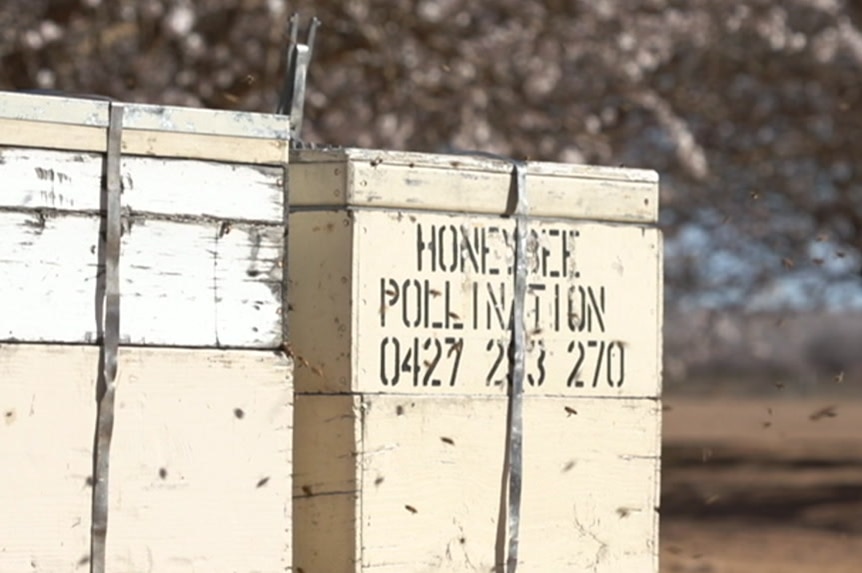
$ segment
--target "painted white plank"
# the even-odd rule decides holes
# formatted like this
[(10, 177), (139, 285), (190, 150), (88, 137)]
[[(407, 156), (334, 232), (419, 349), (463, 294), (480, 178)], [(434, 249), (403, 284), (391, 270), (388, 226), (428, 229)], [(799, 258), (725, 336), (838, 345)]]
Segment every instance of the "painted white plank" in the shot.
[[(292, 393), (289, 361), (270, 352), (145, 349), (121, 348), (115, 427), (112, 447), (108, 557), (111, 571), (204, 571), (223, 572), (284, 571), (290, 567)], [(6, 344), (0, 346), (0, 459), (0, 502), (5, 516), (0, 522), (0, 571), (54, 572), (84, 570), (88, 567), (93, 433), (95, 425), (95, 381), (98, 370), (98, 351), (95, 347)]]
[(285, 115), (268, 114), (247, 112), (145, 104), (126, 104), (126, 111), (124, 115), (124, 128), (135, 130), (164, 131), (194, 134), (235, 136), (240, 137), (288, 140), (289, 136), (289, 117)]
[(93, 469), (92, 451), (96, 414), (93, 382), (98, 358), (97, 349), (70, 348), (59, 346), (30, 346), (1, 344), (0, 349), (0, 450), (0, 505), (3, 515), (0, 521), (0, 571), (32, 571), (42, 573), (88, 570), (92, 492), (89, 480)]
[[(299, 151), (292, 154), (292, 181), (291, 200), (293, 205), (347, 205), (480, 213), (505, 214), (509, 208), (512, 183), (512, 165), (504, 160), (464, 155), (438, 155), (353, 149), (328, 151)], [(656, 223), (658, 214), (658, 177), (654, 171), (545, 163), (529, 163), (526, 183), (530, 215), (541, 217), (562, 217), (640, 223)]]
[(87, 125), (67, 124), (59, 124), (10, 119), (0, 117), (0, 145), (7, 146), (18, 146), (100, 152), (105, 153), (107, 149), (107, 129), (103, 127), (96, 127)]
[(204, 571), (217, 573), (285, 571), (291, 567), (291, 504), (292, 392), (289, 361), (271, 352), (217, 352), (151, 350), (132, 357), (120, 356), (120, 368), (125, 374), (118, 385), (116, 419), (112, 451), (108, 546), (108, 568), (117, 571)]
[[(134, 344), (196, 346), (278, 347), (281, 340), (281, 291), (273, 285), (280, 284), (283, 237), (280, 227), (236, 224), (225, 235), (219, 223), (188, 223), (134, 219), (123, 237), (120, 261), (121, 299), (121, 340)], [(1, 213), (0, 224), (0, 277), (0, 340), (60, 342), (94, 342), (96, 338), (96, 296), (98, 219), (71, 215), (42, 218), (37, 214)]]
[[(131, 103), (125, 103), (124, 129), (134, 129), (198, 134), (223, 135), (254, 138), (287, 139), (289, 130), (289, 117), (281, 115)], [(41, 122), (107, 127), (109, 102), (49, 95), (8, 92), (0, 92), (0, 117)]]
[[(505, 214), (511, 205), (512, 182), (511, 165), (505, 171), (482, 169), (487, 164), (468, 157), (455, 156), (447, 166), (396, 163), (392, 165), (373, 161), (353, 161), (349, 162), (347, 200), (351, 204), (448, 211)], [(574, 166), (568, 166), (567, 173), (547, 174), (547, 170), (534, 171), (528, 165), (526, 183), (529, 213), (534, 216), (563, 217), (639, 223), (654, 223), (657, 219), (657, 183), (655, 177), (621, 179), (612, 174), (602, 177), (592, 169), (580, 171)]]
[[(412, 572), (431, 571), (493, 571), (498, 566), (507, 405), (504, 397), (474, 397), (470, 400), (425, 396), (299, 396), (296, 405), (311, 412), (297, 417), (296, 466), (297, 525), (295, 562), (305, 570)], [(652, 400), (533, 397), (524, 400), (524, 465), (519, 572), (590, 571), (601, 573), (656, 572), (657, 568), (660, 407)], [(346, 432), (345, 417), (361, 425), (361, 435), (336, 441), (330, 436)], [(331, 534), (346, 540), (355, 539), (358, 546), (328, 544)], [(354, 448), (359, 452), (353, 468), (344, 469), (337, 459), (354, 459)], [(351, 489), (359, 490), (359, 499), (351, 505)]]
[(96, 127), (108, 127), (108, 101), (83, 99), (0, 91), (0, 117), (62, 124), (72, 124)]
[[(290, 217), (290, 301), (293, 348), (314, 367), (297, 372), (297, 388), (301, 391), (499, 395), (505, 392), (513, 295), (513, 221), (494, 217), (358, 209), (352, 212), (295, 212)], [(648, 227), (574, 221), (533, 219), (528, 225), (529, 274), (525, 313), (527, 336), (527, 394), (583, 396), (656, 396), (660, 394), (661, 246), (658, 230)]]
[[(358, 211), (354, 216), (356, 242), (353, 267), (358, 332), (362, 333), (355, 355), (355, 392), (503, 394), (506, 390), (513, 301), (514, 221), (495, 218), (427, 213), (411, 217), (380, 211)], [(527, 339), (525, 391), (529, 394), (599, 396), (657, 396), (660, 392), (657, 355), (661, 328), (659, 274), (661, 253), (657, 229), (630, 225), (537, 219), (528, 222), (528, 270), (524, 317)]]
[[(287, 139), (270, 139), (230, 136), (127, 129), (123, 132), (121, 145), (123, 154), (163, 157), (179, 157), (252, 164), (282, 165), (286, 163), (289, 145)], [(105, 153), (107, 128), (73, 124), (58, 124), (26, 120), (7, 119), (0, 116), (0, 145), (96, 152)]]
[(283, 185), (284, 169), (275, 167), (216, 163), (200, 161), (136, 157), (124, 157), (121, 164), (124, 204), (134, 211), (171, 214), (203, 215), (231, 220), (244, 220), (263, 221), (281, 224), (284, 218), (283, 207), (284, 190)]
[(71, 211), (100, 209), (101, 181), (104, 156), (90, 153), (78, 153), (22, 148), (0, 148), (0, 177), (5, 183), (0, 189), (0, 206), (10, 208), (45, 208)]
[[(179, 157), (252, 164), (284, 165), (287, 161), (289, 142), (285, 139), (270, 139), (201, 134), (194, 134), (160, 131), (136, 130), (129, 129), (123, 132), (122, 141), (122, 150), (123, 154), (163, 157)], [(39, 146), (53, 147), (49, 144), (43, 143)]]
[[(418, 167), (431, 167), (457, 171), (477, 171), (509, 174), (512, 170), (512, 164), (508, 159), (480, 152), (448, 153), (427, 153), (356, 148), (328, 149), (298, 149), (291, 154), (301, 162), (322, 163), (342, 163), (346, 161), (356, 163), (374, 163), (378, 165), (390, 165)], [(658, 175), (654, 170), (645, 169), (529, 161), (530, 172), (548, 175), (592, 177), (602, 179), (616, 179), (621, 181), (658, 183)]]
[(216, 299), (217, 345), (232, 347), (257, 346), (280, 347), (282, 340), (282, 304), (284, 291), (282, 266), (283, 256), (283, 232), (281, 227), (267, 227), (254, 226), (233, 228), (219, 239), (214, 278), (214, 282), (217, 286)]
[[(121, 173), (123, 184), (123, 206), (132, 211), (169, 215), (206, 216), (231, 220), (248, 220), (281, 223), (283, 216), (283, 168), (229, 164), (190, 160), (137, 157), (124, 156), (121, 161)], [(100, 210), (101, 181), (104, 157), (99, 154), (23, 148), (0, 148), (0, 179), (7, 182), (0, 190), (0, 207), (33, 209), (44, 208), (66, 211)]]

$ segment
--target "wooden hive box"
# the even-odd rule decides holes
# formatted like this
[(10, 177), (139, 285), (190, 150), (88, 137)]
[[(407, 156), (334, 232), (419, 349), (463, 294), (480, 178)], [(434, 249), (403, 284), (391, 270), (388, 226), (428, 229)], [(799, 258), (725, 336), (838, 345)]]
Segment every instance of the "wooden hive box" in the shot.
[[(291, 159), (288, 303), (291, 349), (296, 360), (294, 562), (299, 573), (503, 571), (506, 557), (508, 357), (513, 321), (514, 219), (507, 217), (513, 198), (513, 167), (508, 161), (468, 156), (439, 156), (351, 149), (297, 152)], [(523, 406), (523, 492), (519, 530), (519, 573), (578, 571), (621, 573), (657, 571), (660, 452), (660, 339), (662, 315), (662, 245), (657, 223), (658, 181), (655, 172), (530, 162), (524, 187), (528, 205), (528, 284), (525, 298), (526, 376)]]
[[(285, 571), (291, 568), (292, 362), (277, 349), (283, 344), (284, 186), (288, 144), (287, 117), (128, 104), (123, 106), (120, 159), (122, 234), (119, 256), (120, 321), (117, 384), (110, 460), (106, 571), (196, 571), (219, 572)], [(105, 172), (111, 102), (0, 92), (0, 359), (0, 508), (0, 571), (86, 571), (90, 562), (97, 382), (100, 371), (104, 278)]]

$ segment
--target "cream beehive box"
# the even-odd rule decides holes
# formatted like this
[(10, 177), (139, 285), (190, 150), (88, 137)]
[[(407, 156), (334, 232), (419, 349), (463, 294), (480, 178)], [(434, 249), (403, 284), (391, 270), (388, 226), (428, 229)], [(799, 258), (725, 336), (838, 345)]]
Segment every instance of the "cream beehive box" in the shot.
[(524, 359), (522, 496), (517, 530), (518, 572), (583, 571), (627, 573), (657, 571), (660, 452), (660, 370), (662, 303), (661, 235), (657, 227), (658, 180), (655, 172), (530, 162), (519, 184), (509, 161), (487, 157), (346, 150), (300, 150), (291, 157), (289, 234), (288, 305), (290, 349), (296, 361), (294, 563), (301, 573), (359, 572), (502, 571), (509, 554), (508, 441), (512, 329), (515, 322), (515, 218), (509, 216), (518, 193), (526, 200), (526, 291), (523, 299)]
[[(0, 508), (0, 571), (85, 571), (99, 554), (94, 548), (94, 480), (107, 479), (107, 527), (101, 571), (286, 571), (291, 567), (292, 364), (283, 352), (283, 272), (285, 254), (285, 178), (288, 156), (288, 117), (0, 92), (0, 413)], [(109, 446), (99, 458), (108, 472), (99, 471), (94, 448), (101, 448), (105, 403), (98, 390), (107, 355), (117, 362)], [(112, 351), (105, 325), (109, 314), (120, 319)], [(118, 236), (115, 252), (109, 245)]]

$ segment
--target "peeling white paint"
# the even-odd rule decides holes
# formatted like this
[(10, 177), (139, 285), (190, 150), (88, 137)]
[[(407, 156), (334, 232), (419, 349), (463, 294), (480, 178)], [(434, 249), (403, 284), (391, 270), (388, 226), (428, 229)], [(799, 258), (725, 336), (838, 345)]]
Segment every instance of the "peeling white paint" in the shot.
[[(123, 237), (120, 259), (121, 303), (121, 341), (136, 344), (184, 346), (278, 347), (281, 341), (281, 282), (282, 227), (236, 224), (224, 235), (220, 224), (133, 219)], [(0, 277), (0, 340), (91, 343), (97, 339), (96, 301), (99, 221), (93, 216), (66, 215), (50, 216), (8, 212), (0, 214)]]
[[(124, 156), (121, 161), (121, 173), (123, 188), (122, 200), (124, 208), (139, 212), (179, 216), (207, 216), (235, 221), (250, 220), (281, 224), (283, 217), (283, 168), (190, 160)], [(0, 148), (0, 181), (10, 182), (0, 187), (0, 207), (35, 209), (43, 208), (70, 211), (96, 211), (100, 209), (101, 183), (104, 159), (103, 154), (20, 148)]]

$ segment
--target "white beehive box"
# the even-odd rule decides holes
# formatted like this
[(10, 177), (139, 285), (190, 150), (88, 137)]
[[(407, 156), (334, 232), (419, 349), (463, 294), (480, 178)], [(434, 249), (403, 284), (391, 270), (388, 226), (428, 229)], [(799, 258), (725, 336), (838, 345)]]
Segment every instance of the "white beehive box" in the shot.
[[(299, 152), (291, 158), (288, 310), (292, 351), (296, 359), (294, 563), (301, 573), (351, 572), (502, 571), (506, 542), (505, 474), (508, 350), (512, 326), (514, 220), (506, 217), (512, 197), (512, 165), (502, 160), (461, 156), (434, 156), (349, 149)], [(527, 333), (526, 378), (523, 411), (524, 441), (519, 573), (556, 571), (657, 572), (660, 439), (661, 236), (657, 228), (658, 179), (654, 172), (530, 163), (525, 183), (529, 207), (528, 280), (524, 317)]]
[[(111, 451), (106, 562), (108, 571), (286, 571), (291, 567), (292, 362), (278, 349), (283, 343), (284, 186), (288, 144), (287, 117), (126, 104), (122, 128), (122, 235), (119, 262), (121, 343)], [(89, 568), (97, 377), (99, 373), (100, 282), (104, 271), (99, 259), (109, 102), (0, 92), (0, 414), (0, 508), (0, 571), (83, 571)]]

